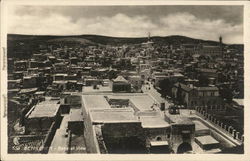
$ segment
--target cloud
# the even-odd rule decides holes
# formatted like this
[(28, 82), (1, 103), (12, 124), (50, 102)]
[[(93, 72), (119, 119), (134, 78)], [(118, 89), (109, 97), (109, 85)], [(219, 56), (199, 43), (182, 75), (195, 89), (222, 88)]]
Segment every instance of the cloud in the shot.
[(218, 40), (218, 37), (221, 35), (227, 43), (242, 43), (243, 41), (243, 25), (241, 24), (235, 25), (228, 23), (222, 19), (217, 19), (213, 20), (209, 19), (200, 19), (191, 14), (187, 13), (179, 13), (175, 14), (171, 14), (165, 17), (159, 19), (162, 24), (164, 30), (168, 33), (169, 33), (188, 36), (196, 38), (199, 38), (213, 40)]
[(85, 15), (76, 20), (69, 16), (57, 13), (44, 14), (40, 16), (40, 14), (18, 14), (14, 11), (9, 13), (8, 22), (8, 33), (26, 34), (47, 35), (66, 35), (89, 34), (93, 34), (122, 37), (145, 37), (149, 31), (153, 36), (182, 35), (197, 38), (212, 40), (217, 40), (221, 34), (225, 43), (243, 43), (243, 24), (231, 24), (221, 19), (212, 19), (199, 18), (192, 14), (187, 12), (182, 12), (160, 16), (153, 19), (146, 15), (141, 15), (129, 16), (123, 13), (117, 13), (110, 17), (101, 15), (93, 17), (89, 17)]

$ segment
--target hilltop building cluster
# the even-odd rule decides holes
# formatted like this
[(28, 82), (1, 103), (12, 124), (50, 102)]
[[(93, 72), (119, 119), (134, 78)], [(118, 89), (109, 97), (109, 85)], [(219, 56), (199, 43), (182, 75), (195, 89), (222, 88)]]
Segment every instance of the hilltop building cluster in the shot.
[(36, 50), (32, 51), (32, 56), (28, 58), (8, 57), (8, 120), (9, 152), (14, 153), (22, 152), (33, 153), (226, 153), (229, 149), (242, 147), (244, 142), (243, 116), (244, 110), (243, 100), (244, 96), (244, 82), (243, 49), (237, 46), (224, 44), (220, 36), (219, 42), (206, 44), (201, 42), (185, 44), (181, 40), (165, 45), (156, 42), (149, 36), (147, 42), (136, 44), (106, 45), (86, 45), (64, 41), (44, 42)]

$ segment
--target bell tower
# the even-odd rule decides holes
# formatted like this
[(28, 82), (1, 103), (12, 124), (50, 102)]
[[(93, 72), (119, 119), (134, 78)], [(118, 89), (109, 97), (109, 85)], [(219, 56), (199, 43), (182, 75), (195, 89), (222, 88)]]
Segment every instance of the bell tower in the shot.
[(151, 35), (149, 31), (148, 33), (148, 41), (149, 43), (151, 39)]
[(223, 58), (224, 56), (223, 51), (223, 47), (222, 36), (220, 36), (219, 39), (220, 53)]

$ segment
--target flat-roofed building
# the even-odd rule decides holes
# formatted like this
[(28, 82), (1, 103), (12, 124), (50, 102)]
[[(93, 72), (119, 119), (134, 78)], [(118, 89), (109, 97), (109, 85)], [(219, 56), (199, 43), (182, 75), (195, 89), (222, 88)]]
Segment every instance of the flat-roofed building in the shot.
[(149, 152), (152, 153), (170, 153), (170, 148), (169, 148), (171, 125), (158, 115), (154, 116), (150, 116), (142, 114), (141, 115), (139, 118), (142, 124), (141, 125), (143, 129), (146, 141), (146, 146)]
[(210, 135), (210, 129), (201, 122), (196, 120), (193, 120), (193, 121), (195, 124), (195, 136), (201, 136)]
[(73, 107), (77, 107), (81, 106), (82, 102), (82, 98), (81, 95), (78, 94), (73, 92), (65, 92), (63, 93), (64, 97), (63, 95), (64, 99), (64, 103), (69, 105)]
[(220, 46), (206, 45), (202, 45), (201, 48), (198, 49), (198, 53), (204, 55), (218, 56), (222, 56), (222, 55), (221, 47)]
[(45, 91), (38, 91), (34, 93), (34, 98), (39, 100), (40, 101), (45, 101)]
[(54, 69), (56, 73), (66, 73), (67, 71), (67, 64), (63, 62), (59, 62), (61, 63), (55, 63), (54, 65)]
[(182, 51), (183, 49), (185, 53), (191, 54), (195, 54), (197, 50), (197, 45), (195, 44), (182, 44), (181, 47)]
[(39, 72), (38, 68), (28, 68), (27, 70), (29, 75), (31, 75), (38, 74), (38, 70)]
[(43, 61), (47, 59), (47, 56), (41, 53), (37, 54), (33, 54), (33, 58), (37, 61)]
[(23, 79), (24, 73), (23, 71), (15, 71), (17, 72), (13, 72), (13, 78), (14, 80), (19, 79)]
[(24, 77), (23, 78), (23, 88), (32, 88), (37, 87), (37, 77), (35, 76), (26, 76)]
[(190, 119), (179, 114), (173, 114), (166, 112), (165, 114), (165, 118), (171, 125), (170, 139), (170, 143), (169, 143), (172, 150), (176, 153), (184, 153), (189, 151), (193, 151), (194, 142), (195, 134), (195, 125)]
[(21, 81), (21, 79), (16, 79), (18, 80), (8, 80), (8, 89), (19, 89), (21, 84), (22, 79)]
[(29, 67), (32, 68), (37, 68), (38, 66), (38, 61), (32, 60), (30, 61), (29, 62)]
[(60, 104), (58, 104), (58, 101), (44, 101), (32, 107), (29, 112), (25, 115), (25, 119), (24, 124), (27, 130), (32, 131), (45, 131), (49, 129), (52, 123), (58, 120), (59, 120), (60, 115), (59, 114), (59, 110)]
[(19, 61), (15, 61), (14, 64), (14, 70), (17, 71), (26, 71), (28, 67), (27, 61), (21, 60)]
[(86, 77), (85, 79), (84, 77), (84, 82), (85, 86), (91, 86), (101, 84), (101, 80), (96, 78), (97, 77)]
[(19, 94), (32, 94), (32, 95), (39, 90), (37, 89), (39, 88), (24, 88), (26, 89), (21, 89), (19, 92)]
[[(99, 132), (99, 136), (100, 134), (104, 140), (105, 147), (107, 148), (108, 153), (136, 153), (136, 151), (141, 151), (145, 150), (144, 144), (143, 131), (141, 127), (141, 123), (138, 119), (134, 114), (134, 110), (131, 108), (111, 108), (109, 105), (109, 108), (94, 108), (89, 110), (89, 121), (92, 122), (92, 126), (102, 125), (101, 128), (101, 135)], [(91, 131), (86, 130), (85, 134), (87, 134)], [(93, 131), (94, 134), (97, 131)], [(97, 138), (93, 138), (97, 140), (99, 139)], [(88, 120), (87, 118), (86, 121)]]
[(78, 58), (76, 57), (70, 57), (69, 60), (70, 58), (70, 63), (73, 64), (77, 64), (78, 60)]
[[(82, 98), (82, 106), (84, 121), (84, 134), (86, 141), (87, 148), (89, 152), (96, 153), (106, 152), (107, 153), (170, 153), (172, 148), (171, 141), (171, 134), (180, 135), (181, 131), (171, 132), (172, 122), (168, 122), (160, 112), (160, 107), (161, 103), (148, 94), (144, 93), (116, 93), (101, 91), (95, 93), (90, 91), (88, 92), (84, 91)], [(193, 127), (195, 124), (186, 124), (176, 122), (175, 126), (179, 125), (180, 127), (174, 129), (189, 129), (190, 125)], [(194, 130), (189, 130), (191, 136), (193, 131)], [(106, 147), (106, 150), (101, 148)]]
[[(131, 123), (135, 122), (136, 123), (140, 123), (139, 119), (134, 114), (134, 110), (131, 108), (98, 108), (96, 109), (90, 109), (90, 118), (93, 123), (124, 123)], [(115, 134), (110, 134), (113, 135)], [(111, 130), (110, 132), (112, 132)]]
[(140, 75), (136, 75), (134, 76), (130, 76), (129, 75), (128, 80), (131, 84), (133, 92), (141, 92), (141, 88), (143, 83), (143, 80), (142, 80)]
[(220, 144), (218, 141), (211, 136), (209, 135), (205, 136), (200, 136), (195, 138), (195, 142), (204, 150), (209, 150), (219, 148)]
[(150, 64), (140, 64), (139, 66), (139, 70), (142, 71), (144, 71), (146, 69), (150, 69), (151, 68)]
[(54, 77), (54, 81), (59, 81), (66, 80), (66, 77), (68, 77), (68, 74), (55, 74)]
[(59, 96), (60, 92), (66, 89), (68, 81), (53, 81), (52, 83), (52, 87), (50, 91), (48, 92), (50, 92), (52, 96)]
[(82, 113), (82, 109), (71, 108), (69, 114), (70, 120), (69, 118), (68, 125), (68, 129), (71, 130), (72, 133), (76, 134), (80, 135), (78, 134), (83, 134), (83, 130), (82, 129), (84, 128), (84, 124), (83, 120), (84, 121)]

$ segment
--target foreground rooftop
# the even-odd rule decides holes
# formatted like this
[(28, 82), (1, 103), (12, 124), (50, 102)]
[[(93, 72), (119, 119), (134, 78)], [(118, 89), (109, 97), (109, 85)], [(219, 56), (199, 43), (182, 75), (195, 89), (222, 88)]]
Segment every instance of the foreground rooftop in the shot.
[(49, 100), (51, 101), (45, 101), (38, 104), (31, 108), (29, 112), (26, 115), (26, 117), (31, 118), (48, 117), (53, 117), (57, 114), (60, 104), (56, 104), (59, 102), (57, 101), (53, 101)]
[(115, 108), (111, 109), (94, 109), (90, 110), (90, 116), (93, 123), (114, 123), (119, 122), (117, 123), (126, 122), (140, 122), (136, 116), (135, 117), (134, 112), (132, 108)]
[(170, 124), (165, 121), (165, 120), (158, 116), (142, 116), (144, 117), (140, 117), (140, 121), (142, 122), (142, 127), (145, 128), (165, 128), (170, 126)]

